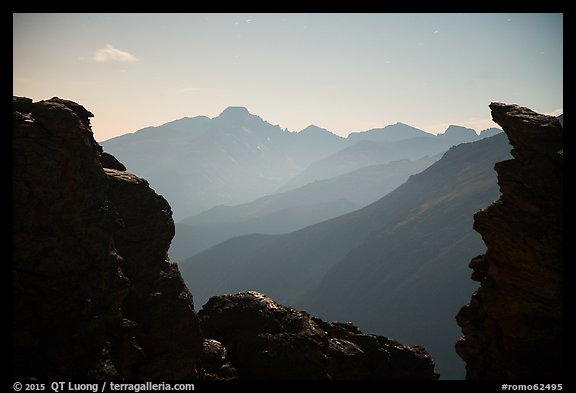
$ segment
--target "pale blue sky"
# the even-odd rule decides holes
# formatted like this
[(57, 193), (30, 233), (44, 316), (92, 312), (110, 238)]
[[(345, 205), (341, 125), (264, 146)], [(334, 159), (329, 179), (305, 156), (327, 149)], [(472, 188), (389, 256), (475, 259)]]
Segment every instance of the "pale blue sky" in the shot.
[(312, 123), (341, 135), (400, 122), (434, 133), (442, 132), (450, 124), (466, 125), (478, 130), (492, 126), (488, 104), (493, 101), (519, 104), (544, 113), (561, 113), (563, 106), (563, 15), (557, 14), (255, 14), (13, 14), (13, 94), (39, 100), (57, 96), (78, 102), (94, 113), (93, 130), (98, 141), (153, 125), (158, 125), (186, 116), (216, 116), (228, 106), (243, 106), (271, 123), (297, 132)]

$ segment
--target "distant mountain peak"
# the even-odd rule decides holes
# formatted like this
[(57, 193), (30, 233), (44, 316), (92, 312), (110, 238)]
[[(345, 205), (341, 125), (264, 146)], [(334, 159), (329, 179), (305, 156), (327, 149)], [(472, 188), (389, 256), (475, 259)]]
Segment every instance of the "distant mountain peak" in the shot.
[(495, 135), (504, 131), (503, 130), (499, 128), (493, 127), (482, 130), (481, 130), (479, 135), (482, 137), (487, 137)]
[(240, 118), (244, 117), (248, 115), (251, 115), (247, 108), (240, 106), (229, 106), (217, 117), (222, 118), (226, 118), (233, 119)]
[(473, 129), (461, 126), (455, 125), (449, 125), (449, 126), (444, 133), (438, 135), (453, 136), (457, 135), (461, 135), (464, 133), (472, 134), (477, 135), (476, 131)]
[(344, 140), (345, 138), (335, 134), (329, 130), (325, 129), (326, 128), (319, 127), (313, 124), (312, 124), (298, 132), (298, 135), (304, 136), (308, 138), (313, 138), (317, 139), (320, 138), (324, 140), (328, 140), (334, 138), (341, 140)]
[(298, 132), (304, 134), (318, 133), (318, 134), (322, 133), (322, 134), (326, 133), (330, 133), (332, 134), (329, 130), (319, 127), (315, 125), (312, 124), (308, 126), (300, 131)]
[(422, 136), (431, 136), (431, 134), (401, 122), (396, 122), (398, 123), (388, 125), (382, 128), (376, 128), (365, 131), (353, 132), (348, 135), (347, 139), (352, 140), (368, 140), (380, 142), (386, 142), (399, 141), (399, 140)]
[(307, 132), (320, 130), (321, 131), (328, 131), (325, 129), (320, 127), (313, 124), (310, 124), (310, 125), (300, 131), (301, 132)]

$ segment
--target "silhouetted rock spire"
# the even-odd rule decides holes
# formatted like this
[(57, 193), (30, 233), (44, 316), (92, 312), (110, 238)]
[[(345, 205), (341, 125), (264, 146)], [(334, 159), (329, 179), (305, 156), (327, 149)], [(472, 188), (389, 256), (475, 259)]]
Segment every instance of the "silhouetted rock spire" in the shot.
[(495, 164), (502, 196), (489, 207), (475, 214), (474, 229), (481, 234), (487, 247), (487, 254), (473, 259), (469, 266), (474, 270), (472, 279), (480, 282), (480, 287), (472, 296), (470, 303), (462, 308), (456, 318), (464, 334), (456, 346), (458, 354), (465, 360), (468, 379), (524, 379), (534, 381), (555, 380), (563, 375), (562, 353), (563, 349), (563, 151), (563, 130), (557, 118), (539, 114), (521, 106), (491, 103), (492, 119), (501, 125), (513, 147), (512, 154), (515, 158)]

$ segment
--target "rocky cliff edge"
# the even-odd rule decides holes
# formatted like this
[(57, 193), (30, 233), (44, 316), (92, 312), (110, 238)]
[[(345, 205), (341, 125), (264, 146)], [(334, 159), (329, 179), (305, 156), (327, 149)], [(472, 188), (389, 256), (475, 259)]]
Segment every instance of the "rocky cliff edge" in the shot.
[(563, 128), (555, 117), (538, 114), (526, 108), (498, 103), (491, 103), (492, 119), (502, 127), (513, 147), (513, 159), (497, 163), (495, 167), (502, 196), (488, 208), (475, 214), (474, 229), (480, 233), (487, 247), (487, 253), (473, 259), (469, 265), (473, 270), (472, 279), (480, 282), (480, 287), (472, 296), (470, 303), (462, 308), (456, 319), (464, 334), (456, 346), (457, 353), (465, 360), (468, 379), (516, 379), (541, 380), (547, 378), (557, 378), (563, 375), (563, 179)]
[(194, 309), (191, 295), (180, 277), (177, 266), (169, 261), (166, 254), (175, 231), (169, 203), (151, 189), (146, 181), (123, 171), (125, 166), (103, 151), (93, 138), (88, 119), (93, 115), (77, 103), (57, 98), (33, 103), (29, 98), (13, 97), (13, 292), (14, 297), (13, 322), (14, 375), (20, 377), (52, 378), (57, 377), (82, 378), (177, 379), (198, 377), (197, 363), (202, 347), (199, 321)]

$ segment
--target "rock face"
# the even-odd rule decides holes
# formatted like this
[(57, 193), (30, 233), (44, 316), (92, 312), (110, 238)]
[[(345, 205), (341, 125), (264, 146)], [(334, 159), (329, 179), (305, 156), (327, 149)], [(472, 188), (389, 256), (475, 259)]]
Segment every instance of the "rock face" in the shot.
[(502, 196), (490, 207), (475, 214), (474, 229), (481, 234), (487, 247), (486, 254), (473, 259), (469, 266), (474, 270), (472, 279), (480, 282), (480, 287), (472, 296), (470, 303), (462, 308), (456, 318), (464, 334), (456, 345), (457, 353), (465, 360), (468, 379), (524, 379), (537, 380), (562, 376), (563, 276), (563, 129), (555, 117), (541, 115), (520, 106), (491, 103), (492, 119), (503, 127), (513, 148), (512, 155), (516, 158), (495, 164)]
[(260, 293), (251, 291), (230, 295), (212, 297), (199, 313), (204, 334), (221, 342), (228, 351), (230, 361), (237, 371), (239, 379), (435, 379), (439, 376), (434, 371), (434, 363), (422, 347), (404, 345), (385, 337), (362, 333), (358, 328), (349, 323), (327, 323), (304, 312), (282, 306)]
[(198, 319), (193, 307), (192, 297), (181, 279), (177, 266), (168, 261), (167, 252), (174, 230), (170, 207), (165, 199), (155, 193), (146, 181), (126, 172), (124, 166), (100, 147), (93, 138), (89, 122), (92, 114), (78, 104), (57, 98), (33, 103), (30, 99), (13, 97), (13, 322), (14, 375), (19, 377), (54, 378), (94, 378), (165, 379), (198, 377), (197, 364), (203, 345)]

